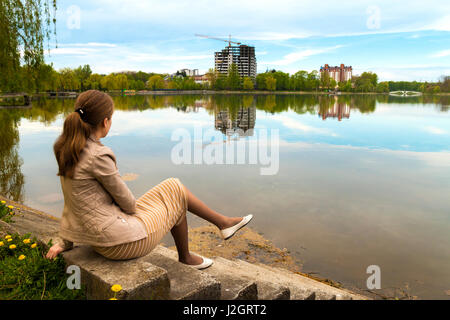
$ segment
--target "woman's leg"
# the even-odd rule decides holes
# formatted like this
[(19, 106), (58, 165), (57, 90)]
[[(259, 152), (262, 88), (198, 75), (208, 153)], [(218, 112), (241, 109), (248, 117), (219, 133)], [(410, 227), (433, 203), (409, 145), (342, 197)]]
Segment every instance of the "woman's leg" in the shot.
[[(238, 217), (227, 217), (211, 209), (195, 196), (184, 186), (187, 195), (188, 203), (188, 211), (189, 211), (206, 220), (215, 225), (221, 230), (232, 226), (240, 222), (244, 218)], [(204, 261), (201, 257), (190, 254), (188, 244), (188, 228), (186, 216), (184, 216), (179, 224), (171, 229), (171, 233), (174, 239), (178, 253), (179, 261), (186, 264), (195, 265), (200, 264)]]
[(201, 264), (204, 260), (200, 257), (195, 255), (191, 255), (189, 251), (188, 244), (188, 229), (186, 216), (184, 216), (179, 224), (171, 229), (171, 233), (174, 239), (177, 249), (178, 253), (179, 261), (186, 264), (194, 265)]
[(188, 211), (189, 211), (202, 218), (217, 226), (221, 230), (235, 225), (240, 222), (244, 218), (240, 217), (228, 217), (221, 214), (215, 211), (210, 208), (194, 195), (185, 187), (184, 187), (186, 191), (188, 200)]

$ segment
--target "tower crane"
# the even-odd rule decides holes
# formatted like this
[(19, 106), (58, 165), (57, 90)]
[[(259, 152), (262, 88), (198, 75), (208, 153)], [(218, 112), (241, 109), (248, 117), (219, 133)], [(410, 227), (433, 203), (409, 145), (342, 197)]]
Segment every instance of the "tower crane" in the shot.
[(238, 45), (242, 45), (240, 44), (242, 43), (238, 42), (231, 41), (231, 35), (229, 35), (229, 40), (227, 40), (219, 38), (208, 36), (207, 35), (195, 34), (195, 36), (211, 39), (222, 41), (228, 42), (229, 43), (229, 47), (231, 47), (231, 43), (237, 44)]

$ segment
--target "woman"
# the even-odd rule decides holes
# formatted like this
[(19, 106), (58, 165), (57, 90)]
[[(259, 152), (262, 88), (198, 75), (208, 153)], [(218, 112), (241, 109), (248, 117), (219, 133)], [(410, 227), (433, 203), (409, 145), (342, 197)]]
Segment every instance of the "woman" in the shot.
[(103, 145), (99, 140), (107, 135), (111, 127), (114, 104), (110, 96), (97, 90), (90, 90), (80, 94), (75, 103), (75, 111), (68, 115), (64, 123), (63, 131), (54, 144), (54, 151), (58, 165), (61, 184), (64, 197), (64, 205), (59, 234), (62, 240), (51, 247), (46, 256), (51, 259), (63, 251), (71, 249), (74, 242), (88, 244), (97, 252), (107, 258), (117, 260), (136, 258), (148, 254), (160, 241), (169, 230), (174, 238), (180, 262), (201, 269), (208, 267), (214, 262), (210, 259), (190, 253), (188, 247), (188, 229), (186, 217), (187, 210), (212, 223), (218, 227), (223, 238), (228, 239), (238, 230), (244, 226), (252, 219), (252, 215), (241, 217), (227, 217), (211, 209), (196, 197), (176, 178), (168, 178), (142, 195), (137, 201), (120, 176), (116, 164), (116, 159), (111, 149)]

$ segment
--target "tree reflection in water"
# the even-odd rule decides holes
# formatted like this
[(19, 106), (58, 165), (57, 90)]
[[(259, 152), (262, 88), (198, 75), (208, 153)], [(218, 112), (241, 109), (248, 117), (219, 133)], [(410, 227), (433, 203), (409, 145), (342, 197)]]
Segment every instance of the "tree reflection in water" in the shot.
[[(352, 109), (364, 113), (371, 113), (375, 111), (377, 103), (416, 104), (434, 104), (440, 112), (449, 112), (450, 96), (436, 96), (398, 97), (387, 95), (341, 95), (337, 96), (319, 95), (273, 94), (258, 94), (254, 95), (246, 94), (224, 94), (206, 95), (195, 94), (191, 95), (183, 95), (113, 96), (116, 110), (129, 111), (140, 111), (173, 107), (182, 112), (195, 112), (202, 108), (210, 115), (214, 116), (215, 128), (225, 134), (230, 133), (242, 132), (246, 135), (251, 135), (256, 121), (256, 109), (273, 114), (290, 111), (300, 114), (306, 114), (317, 115), (323, 119), (331, 117), (339, 120), (343, 118), (349, 118)], [(33, 101), (32, 108), (0, 108), (0, 194), (19, 202), (23, 200), (24, 186), (24, 177), (21, 168), (23, 162), (18, 152), (19, 144), (19, 131), (18, 126), (22, 118), (33, 121), (37, 121), (48, 125), (52, 123), (59, 117), (63, 118), (73, 110), (75, 99), (45, 99), (37, 101)]]

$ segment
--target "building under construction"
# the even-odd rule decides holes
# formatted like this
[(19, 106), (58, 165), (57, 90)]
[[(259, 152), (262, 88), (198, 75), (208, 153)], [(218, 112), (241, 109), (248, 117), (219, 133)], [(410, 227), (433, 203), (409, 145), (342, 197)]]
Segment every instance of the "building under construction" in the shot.
[(220, 73), (227, 74), (232, 63), (236, 64), (240, 77), (249, 77), (255, 80), (256, 76), (256, 71), (257, 69), (255, 51), (255, 47), (251, 46), (243, 45), (237, 46), (228, 46), (224, 49), (219, 52), (215, 52), (215, 70)]

